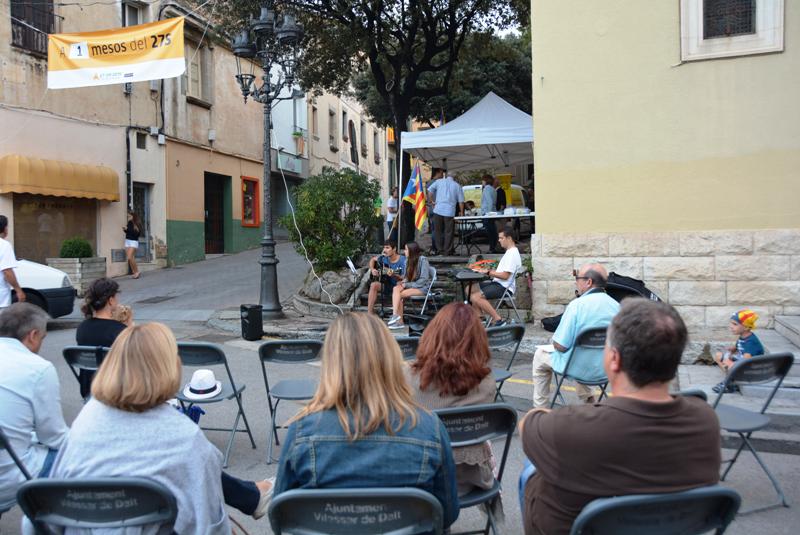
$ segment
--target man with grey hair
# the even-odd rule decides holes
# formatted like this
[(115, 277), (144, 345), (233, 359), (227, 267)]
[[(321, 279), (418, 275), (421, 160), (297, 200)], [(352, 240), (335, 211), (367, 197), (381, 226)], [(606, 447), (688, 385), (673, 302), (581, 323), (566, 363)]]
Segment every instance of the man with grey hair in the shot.
[[(550, 388), (553, 372), (562, 374), (571, 355), (578, 335), (583, 329), (608, 326), (619, 310), (619, 303), (605, 293), (608, 275), (606, 270), (599, 262), (582, 265), (579, 270), (573, 270), (578, 298), (569, 303), (552, 338), (553, 351), (543, 347), (537, 348), (533, 360), (533, 408), (548, 407), (550, 400)], [(602, 362), (582, 362), (571, 362), (570, 373), (587, 379), (600, 379), (604, 377)], [(593, 401), (592, 392), (587, 386), (576, 384), (577, 395), (585, 402)]]
[(597, 405), (572, 405), (555, 410), (533, 409), (520, 422), (520, 437), (524, 452), (535, 468), (535, 474), (525, 483), (523, 520), (526, 535), (568, 533), (575, 518), (588, 503), (597, 498), (638, 494), (677, 492), (718, 483), (721, 454), (719, 424), (714, 410), (700, 398), (669, 394), (670, 383), (675, 377), (687, 340), (687, 330), (679, 314), (670, 305), (641, 298), (627, 298), (609, 327), (603, 358), (603, 364), (614, 396)]
[[(0, 312), (0, 427), (8, 438), (12, 447), (32, 475), (46, 476), (49, 472), (57, 450), (65, 439), (68, 429), (64, 421), (60, 401), (60, 388), (55, 368), (51, 363), (37, 355), (46, 334), (48, 316), (40, 307), (27, 303), (16, 303)], [(0, 456), (0, 512), (14, 506), (17, 489), (25, 479), (7, 452), (1, 451)]]

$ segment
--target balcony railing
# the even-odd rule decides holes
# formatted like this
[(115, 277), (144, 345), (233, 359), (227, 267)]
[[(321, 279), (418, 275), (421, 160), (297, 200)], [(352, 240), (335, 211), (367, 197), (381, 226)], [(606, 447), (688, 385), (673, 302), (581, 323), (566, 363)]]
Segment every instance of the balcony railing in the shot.
[(45, 4), (33, 5), (29, 2), (11, 1), (12, 45), (26, 50), (37, 56), (47, 57), (48, 38), (47, 34), (55, 32), (55, 21), (56, 17), (53, 12), (52, 2)]

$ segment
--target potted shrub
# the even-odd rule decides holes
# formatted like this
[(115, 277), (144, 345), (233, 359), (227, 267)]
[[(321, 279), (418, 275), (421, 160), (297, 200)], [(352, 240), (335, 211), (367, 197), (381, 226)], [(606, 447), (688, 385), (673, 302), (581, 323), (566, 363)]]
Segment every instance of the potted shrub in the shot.
[(48, 265), (67, 273), (75, 286), (79, 297), (83, 296), (91, 282), (106, 275), (106, 257), (94, 257), (92, 245), (84, 238), (78, 236), (64, 240), (60, 250), (60, 258), (47, 258), (46, 261)]

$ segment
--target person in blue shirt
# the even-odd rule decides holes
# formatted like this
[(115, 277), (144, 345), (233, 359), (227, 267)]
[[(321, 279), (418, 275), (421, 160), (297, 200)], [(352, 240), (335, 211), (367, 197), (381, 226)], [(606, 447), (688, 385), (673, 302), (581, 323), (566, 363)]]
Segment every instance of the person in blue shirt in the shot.
[[(717, 364), (726, 374), (733, 365), (741, 359), (765, 354), (765, 350), (758, 337), (752, 332), (758, 319), (758, 314), (751, 309), (743, 309), (733, 314), (730, 319), (729, 330), (738, 337), (735, 344), (729, 348), (725, 353), (717, 352), (714, 359)], [(721, 382), (713, 387), (714, 392), (719, 393), (723, 388), (724, 382)], [(735, 385), (729, 385), (726, 392), (730, 393), (739, 389)]]
[(372, 258), (369, 262), (369, 268), (373, 280), (370, 284), (368, 296), (368, 312), (373, 314), (379, 291), (383, 290), (384, 296), (391, 297), (393, 289), (397, 283), (402, 277), (405, 271), (406, 263), (406, 257), (399, 254), (397, 250), (397, 243), (391, 239), (384, 242), (382, 254)]
[[(533, 381), (534, 385), (533, 400), (534, 408), (544, 408), (550, 405), (550, 388), (553, 372), (563, 373), (572, 351), (578, 334), (587, 328), (608, 326), (620, 307), (619, 303), (609, 296), (605, 291), (608, 275), (606, 270), (601, 264), (587, 264), (574, 271), (577, 298), (568, 304), (557, 329), (552, 338), (553, 352), (541, 347), (535, 352), (533, 360)], [(570, 375), (588, 380), (598, 380), (605, 377), (602, 359), (598, 359), (594, 362), (585, 362), (579, 361), (570, 363)], [(576, 384), (576, 390), (579, 397), (585, 402), (593, 401), (592, 391), (584, 385)]]
[(454, 217), (463, 213), (464, 205), (464, 198), (462, 186), (454, 181), (453, 177), (445, 174), (445, 170), (440, 168), (433, 168), (433, 178), (439, 178), (428, 187), (429, 200), (433, 208), (434, 234), (434, 247), (440, 254), (449, 255), (454, 254)]
[(411, 387), (404, 376), (404, 363), (400, 348), (385, 325), (375, 315), (353, 312), (338, 317), (329, 326), (321, 352), (320, 382), (314, 397), (291, 421), (282, 446), (274, 496), (293, 489), (373, 488), (378, 487), (415, 487), (433, 495), (442, 504), (444, 527), (451, 525), (458, 517), (459, 507), (453, 455), (447, 430), (437, 416), (423, 408), (414, 400)]

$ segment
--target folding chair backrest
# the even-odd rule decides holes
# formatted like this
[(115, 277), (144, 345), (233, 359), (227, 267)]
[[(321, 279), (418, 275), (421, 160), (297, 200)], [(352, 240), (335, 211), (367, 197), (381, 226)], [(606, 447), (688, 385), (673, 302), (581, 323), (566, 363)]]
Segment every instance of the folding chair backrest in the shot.
[(8, 438), (1, 427), (0, 429), (0, 452), (6, 451), (23, 474), (27, 480), (33, 479), (31, 475), (12, 447)]
[(583, 371), (590, 369), (598, 370), (602, 368), (603, 356), (606, 337), (607, 326), (583, 329), (576, 337), (575, 345), (564, 370), (564, 374), (578, 380), (599, 380), (599, 377), (586, 377)]
[(515, 324), (510, 324), (497, 327), (489, 327), (486, 329), (489, 347), (492, 351), (497, 350), (507, 350), (512, 352), (511, 356), (505, 369), (509, 371), (517, 355), (519, 348), (524, 336), (525, 328), (523, 325)]
[(320, 351), (322, 347), (322, 342), (318, 340), (278, 340), (263, 343), (259, 348), (259, 357), (262, 362), (267, 361), (286, 363), (293, 363), (313, 361), (318, 359)]
[(438, 535), (443, 532), (443, 515), (441, 503), (432, 495), (417, 488), (369, 488), (365, 489), (322, 489), (294, 490), (279, 494), (273, 498), (269, 510), (270, 524), (275, 535), (290, 534), (315, 535), (353, 535), (383, 533), (398, 533), (406, 534), (433, 533)]
[(436, 280), (437, 275), (437, 271), (435, 267), (429, 264), (428, 267), (428, 274), (430, 279), (430, 283), (427, 289), (424, 301), (421, 310), (421, 314), (423, 314), (426, 308), (427, 302), (431, 297), (431, 293), (433, 289), (433, 286)]
[(75, 369), (79, 369), (94, 371), (98, 369), (109, 349), (101, 346), (67, 346), (62, 351), (63, 357), (75, 374)]
[(418, 346), (420, 338), (418, 337), (409, 336), (405, 337), (401, 337), (395, 338), (400, 348), (402, 353), (403, 359), (408, 361), (415, 360)]
[(497, 327), (490, 327), (486, 328), (489, 346), (492, 350), (504, 348), (514, 343), (513, 351), (516, 352), (524, 336), (525, 328), (521, 325), (504, 325)]
[(17, 492), (17, 500), (26, 516), (33, 522), (40, 522), (53, 526), (90, 529), (104, 528), (109, 529), (156, 524), (172, 528), (177, 514), (176, 499), (164, 485), (148, 479), (131, 477), (126, 478), (68, 479), (37, 479), (24, 483)]
[(714, 530), (718, 533), (722, 533), (735, 516), (741, 501), (739, 494), (732, 489), (719, 486), (709, 486), (676, 493), (624, 496), (598, 499), (591, 502), (586, 506), (574, 521), (570, 535), (637, 535), (645, 533), (649, 535), (694, 535)]
[(485, 404), (441, 409), (434, 411), (443, 423), (448, 432), (452, 448), (480, 444), (486, 441), (505, 436), (505, 444), (497, 479), (501, 479), (510, 445), (517, 421), (517, 411), (509, 405), (504, 403)]
[(222, 348), (215, 344), (200, 342), (178, 342), (178, 353), (183, 366), (188, 367), (199, 367), (220, 365), (224, 366), (230, 383), (234, 390), (236, 390), (236, 386), (225, 354)]
[[(753, 357), (739, 360), (729, 371), (724, 382), (725, 386), (732, 383), (743, 384), (761, 384), (775, 381), (774, 387), (761, 411), (763, 414), (792, 366), (794, 358), (793, 353), (784, 352)], [(713, 405), (715, 408), (725, 392), (726, 388), (722, 388)]]

